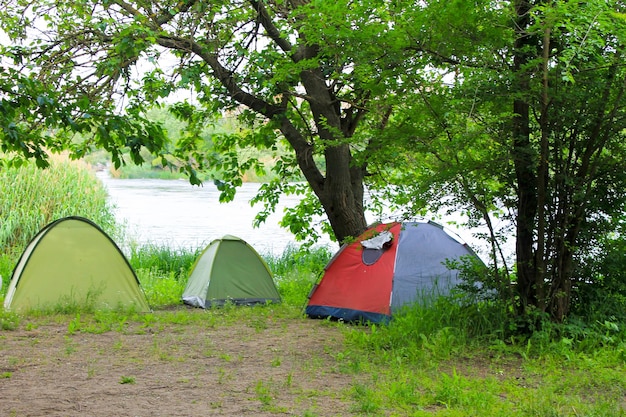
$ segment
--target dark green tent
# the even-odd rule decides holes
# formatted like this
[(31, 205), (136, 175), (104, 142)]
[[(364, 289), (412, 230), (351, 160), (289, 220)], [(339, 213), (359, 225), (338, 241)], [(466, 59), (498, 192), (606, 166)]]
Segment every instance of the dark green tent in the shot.
[(248, 305), (271, 302), (280, 302), (280, 296), (275, 286), (271, 272), (268, 266), (255, 250), (245, 241), (234, 236), (227, 235), (220, 239), (213, 240), (203, 251), (194, 264), (182, 297), (184, 303), (194, 306), (204, 308), (223, 305), (228, 302), (238, 305)]
[(100, 309), (133, 308), (144, 313), (150, 309), (137, 277), (120, 249), (103, 230), (90, 220), (80, 217), (67, 217), (52, 222), (42, 229), (31, 241), (24, 251), (13, 272), (4, 303), (5, 309), (20, 310), (55, 308), (67, 306), (89, 307)]

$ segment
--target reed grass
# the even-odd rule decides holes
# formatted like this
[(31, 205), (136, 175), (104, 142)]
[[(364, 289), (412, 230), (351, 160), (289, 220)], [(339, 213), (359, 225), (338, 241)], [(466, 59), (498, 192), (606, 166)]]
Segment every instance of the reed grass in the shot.
[(280, 256), (264, 255), (263, 256), (270, 269), (273, 273), (277, 288), (282, 298), (284, 303), (299, 307), (304, 308), (308, 299), (307, 297), (312, 287), (319, 279), (326, 265), (331, 257), (331, 252), (327, 247), (323, 247), (301, 250), (293, 246), (288, 246)]
[(4, 296), (15, 264), (26, 246), (45, 225), (57, 219), (69, 216), (82, 216), (93, 221), (115, 240), (122, 240), (124, 233), (124, 228), (115, 222), (113, 208), (108, 201), (107, 191), (91, 170), (84, 163), (72, 162), (58, 158), (53, 158), (50, 167), (41, 170), (33, 163), (28, 163), (19, 167), (0, 167), (0, 274), (1, 280), (0, 295)]
[(67, 216), (83, 216), (93, 221), (110, 234), (120, 233), (111, 207), (107, 200), (107, 192), (95, 175), (84, 165), (77, 163), (53, 160), (48, 169), (41, 169), (30, 163), (14, 168), (0, 168), (0, 245), (5, 253), (16, 250), (20, 252), (41, 228), (52, 221)]
[(176, 248), (165, 245), (151, 243), (142, 245), (130, 244), (128, 258), (129, 262), (134, 269), (138, 269), (151, 270), (157, 273), (161, 273), (165, 276), (172, 274), (185, 276), (189, 272), (195, 261), (200, 254), (202, 249), (195, 249), (183, 247)]

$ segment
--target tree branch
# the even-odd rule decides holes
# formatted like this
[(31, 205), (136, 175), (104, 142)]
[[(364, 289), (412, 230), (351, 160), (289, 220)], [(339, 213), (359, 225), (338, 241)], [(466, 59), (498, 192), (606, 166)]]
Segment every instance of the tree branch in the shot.
[(281, 37), (280, 32), (273, 23), (271, 17), (263, 4), (256, 0), (248, 0), (254, 9), (257, 13), (260, 22), (266, 31), (269, 37), (285, 52), (290, 52), (293, 47), (285, 38)]
[(298, 163), (309, 183), (322, 186), (324, 179), (313, 159), (313, 145), (304, 139), (301, 133), (297, 130), (286, 116), (284, 107), (271, 104), (243, 90), (238, 84), (232, 73), (220, 63), (216, 54), (209, 51), (193, 40), (170, 37), (159, 37), (156, 42), (163, 47), (191, 52), (196, 55), (209, 65), (220, 84), (225, 88), (232, 99), (269, 119), (277, 120), (280, 125), (280, 130), (293, 148), (298, 159)]

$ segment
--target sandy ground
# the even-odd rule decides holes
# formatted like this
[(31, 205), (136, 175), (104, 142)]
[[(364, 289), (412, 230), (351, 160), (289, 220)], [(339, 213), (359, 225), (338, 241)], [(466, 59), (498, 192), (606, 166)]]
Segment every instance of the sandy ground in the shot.
[(200, 323), (132, 324), (99, 334), (88, 331), (72, 332), (70, 321), (35, 326), (23, 323), (18, 330), (0, 331), (0, 416), (270, 416), (282, 415), (305, 416), (350, 416), (352, 376), (338, 371), (332, 353), (342, 349), (343, 339), (341, 330), (320, 320), (292, 319), (266, 320), (258, 324), (240, 323), (220, 326)]

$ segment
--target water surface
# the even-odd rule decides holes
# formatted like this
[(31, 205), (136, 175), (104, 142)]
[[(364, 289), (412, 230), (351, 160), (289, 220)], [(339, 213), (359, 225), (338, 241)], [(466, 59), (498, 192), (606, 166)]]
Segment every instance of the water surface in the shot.
[[(298, 246), (292, 235), (278, 224), (285, 208), (295, 206), (299, 200), (300, 196), (282, 196), (276, 212), (257, 228), (253, 227), (254, 216), (262, 209), (261, 205), (251, 206), (250, 201), (256, 194), (261, 184), (245, 182), (238, 190), (234, 201), (227, 203), (219, 203), (219, 191), (211, 182), (199, 187), (192, 185), (186, 180), (138, 179), (113, 179), (105, 172), (100, 172), (98, 176), (107, 188), (118, 221), (126, 223), (132, 239), (141, 244), (152, 243), (177, 248), (198, 248), (206, 246), (210, 241), (228, 234), (242, 238), (254, 247), (259, 253), (280, 256), (288, 246)], [(477, 238), (477, 234), (486, 234), (486, 228), (482, 227), (467, 230), (457, 226), (463, 223), (464, 217), (457, 213), (431, 216), (461, 240), (467, 243), (487, 262), (488, 246), (484, 240)], [(327, 246), (334, 252), (339, 246), (325, 236), (318, 244)], [(514, 240), (509, 240), (504, 252), (510, 257), (514, 252)], [(370, 213), (365, 213), (369, 223), (376, 220), (387, 221), (393, 217), (390, 213), (386, 219), (377, 219)]]
[[(234, 201), (227, 203), (219, 203), (219, 191), (211, 182), (199, 187), (191, 185), (187, 180), (138, 179), (113, 179), (106, 173), (100, 172), (98, 176), (107, 189), (118, 220), (127, 224), (131, 238), (142, 244), (152, 243), (177, 248), (197, 248), (206, 246), (210, 241), (228, 234), (242, 238), (254, 247), (259, 253), (280, 256), (288, 245), (299, 245), (287, 230), (280, 227), (278, 223), (282, 215), (283, 208), (295, 206), (300, 199), (296, 196), (282, 196), (276, 212), (257, 228), (253, 227), (254, 216), (262, 209), (261, 205), (250, 206), (250, 200), (258, 191), (260, 184), (254, 183), (245, 183), (238, 190)], [(327, 237), (319, 244), (330, 245), (333, 251), (338, 245), (332, 244)]]

